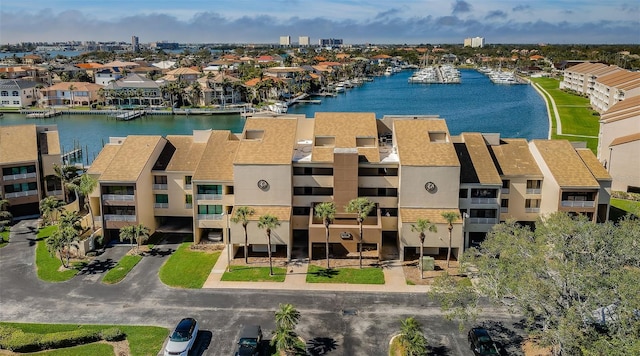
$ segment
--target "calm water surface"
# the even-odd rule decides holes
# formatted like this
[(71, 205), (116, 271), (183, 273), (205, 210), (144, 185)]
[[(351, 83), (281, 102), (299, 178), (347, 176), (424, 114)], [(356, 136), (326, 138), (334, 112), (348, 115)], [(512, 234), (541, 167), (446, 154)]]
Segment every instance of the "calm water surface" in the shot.
[[(463, 132), (498, 132), (504, 137), (519, 137), (530, 139), (547, 137), (548, 125), (545, 103), (530, 85), (501, 86), (493, 84), (483, 75), (475, 71), (462, 70), (462, 85), (436, 85), (410, 84), (406, 81), (411, 74), (408, 70), (389, 77), (382, 77), (334, 97), (322, 98), (322, 104), (299, 104), (289, 108), (289, 113), (303, 114), (312, 118), (316, 112), (374, 112), (378, 119), (386, 115), (419, 115), (434, 114), (446, 119), (451, 135)], [(62, 148), (67, 152), (77, 146), (87, 150), (83, 162), (91, 163), (109, 137), (133, 135), (150, 135), (189, 134), (198, 129), (225, 129), (241, 133), (245, 120), (238, 115), (188, 116), (150, 116), (130, 121), (118, 121), (106, 115), (65, 115), (47, 119), (27, 119), (23, 114), (5, 114), (0, 120), (0, 125), (35, 124), (58, 124)]]

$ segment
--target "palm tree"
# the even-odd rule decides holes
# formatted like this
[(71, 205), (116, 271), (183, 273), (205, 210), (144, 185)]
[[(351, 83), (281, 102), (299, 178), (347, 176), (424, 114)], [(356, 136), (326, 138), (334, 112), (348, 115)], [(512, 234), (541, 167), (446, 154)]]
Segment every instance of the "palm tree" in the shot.
[(279, 309), (275, 313), (275, 320), (276, 328), (283, 328), (293, 330), (297, 325), (299, 321), (300, 315), (299, 311), (291, 304), (287, 303), (285, 304), (279, 304)]
[(68, 89), (70, 93), (71, 102), (71, 106), (73, 109), (74, 105), (74, 90), (77, 88), (72, 84), (70, 85), (69, 85)]
[(273, 276), (273, 270), (271, 252), (271, 234), (272, 230), (280, 225), (278, 218), (270, 214), (266, 214), (259, 217), (258, 228), (267, 230), (266, 231), (268, 243), (267, 248), (268, 246), (268, 254), (270, 269), (270, 276)]
[(195, 81), (196, 82), (193, 82), (190, 88), (191, 96), (191, 103), (192, 107), (196, 107), (200, 105), (200, 98), (202, 93), (202, 89), (199, 82)]
[(359, 247), (359, 267), (362, 268), (362, 253), (363, 231), (363, 223), (366, 218), (375, 207), (375, 203), (371, 201), (365, 197), (360, 197), (355, 199), (350, 200), (345, 208), (348, 213), (356, 213), (356, 218), (359, 225), (359, 233), (360, 235), (358, 243)]
[(246, 206), (239, 206), (236, 210), (230, 220), (234, 223), (241, 223), (244, 231), (245, 242), (244, 245), (244, 252), (245, 264), (248, 264), (248, 238), (247, 227), (249, 220), (249, 216), (254, 215), (255, 211), (254, 209)]
[(79, 180), (79, 176), (77, 167), (70, 165), (62, 165), (54, 164), (54, 175), (60, 180), (62, 187), (63, 192), (63, 196), (66, 202), (68, 202), (68, 191), (76, 191), (77, 196), (77, 185)]
[[(119, 234), (120, 240), (122, 241), (129, 240), (132, 248), (137, 253), (139, 252), (139, 248), (142, 244), (148, 240), (149, 236), (149, 229), (145, 226), (141, 224), (133, 225), (126, 226), (121, 228)], [(134, 247), (134, 240), (137, 244), (135, 249)]]
[(53, 196), (48, 196), (40, 201), (39, 206), (40, 212), (43, 218), (43, 224), (47, 225), (54, 222), (54, 217), (61, 211), (63, 206), (66, 204), (62, 201)]
[(13, 216), (12, 213), (7, 210), (9, 206), (10, 205), (8, 200), (0, 198), (0, 231), (4, 230), (4, 226), (10, 224), (12, 220)]
[(454, 222), (461, 217), (460, 216), (457, 212), (451, 211), (447, 211), (449, 212), (444, 212), (440, 215), (447, 221), (448, 225), (449, 239), (448, 243), (447, 264), (447, 268), (449, 268), (451, 251), (452, 246), (452, 238), (453, 222)]
[(61, 215), (58, 228), (54, 234), (59, 243), (61, 243), (66, 250), (66, 262), (65, 267), (69, 267), (70, 254), (73, 243), (77, 241), (80, 235), (81, 228), (80, 217), (75, 211), (64, 211)]
[(329, 254), (329, 235), (330, 231), (329, 228), (330, 224), (334, 221), (336, 212), (336, 208), (334, 202), (324, 202), (315, 206), (315, 216), (322, 219), (323, 223), (325, 227), (326, 239), (326, 248), (327, 269), (331, 268), (330, 267)]
[(427, 354), (427, 342), (423, 332), (422, 327), (412, 316), (406, 319), (401, 321), (401, 327), (400, 342), (403, 346), (406, 356), (419, 356)]
[(128, 240), (130, 243), (132, 250), (133, 248), (133, 243), (135, 239), (134, 225), (129, 225), (121, 228), (120, 227), (119, 234), (119, 240), (123, 242)]
[(85, 173), (80, 177), (78, 186), (78, 190), (86, 200), (85, 204), (88, 210), (90, 216), (91, 222), (91, 227), (92, 231), (95, 231), (95, 227), (93, 215), (89, 195), (94, 191), (97, 186), (97, 180), (89, 175)]
[(295, 329), (299, 321), (300, 314), (292, 304), (280, 304), (278, 309), (275, 313), (275, 321), (276, 329), (274, 332), (274, 336), (271, 341), (271, 345), (276, 347), (278, 351), (283, 352), (287, 355), (296, 355), (303, 354), (304, 347), (303, 346), (295, 331)]
[(63, 257), (63, 250), (65, 245), (62, 240), (58, 234), (54, 233), (45, 240), (46, 245), (47, 249), (53, 258), (57, 254), (63, 267), (65, 264)]
[(437, 228), (435, 224), (431, 223), (428, 219), (424, 219), (418, 218), (416, 223), (411, 225), (411, 232), (419, 232), (420, 246), (420, 257), (419, 264), (421, 279), (423, 278), (423, 250), (425, 237), (425, 231), (433, 232), (437, 232)]

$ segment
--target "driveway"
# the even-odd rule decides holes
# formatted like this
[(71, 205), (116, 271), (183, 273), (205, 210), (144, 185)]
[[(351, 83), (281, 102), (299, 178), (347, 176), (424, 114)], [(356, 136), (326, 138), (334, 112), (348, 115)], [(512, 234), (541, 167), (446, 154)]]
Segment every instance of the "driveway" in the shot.
[[(400, 320), (413, 315), (422, 324), (433, 355), (469, 355), (465, 332), (460, 332), (456, 323), (445, 320), (439, 308), (425, 294), (297, 291), (273, 290), (220, 290), (212, 289), (190, 290), (169, 288), (160, 282), (157, 275), (159, 268), (178, 245), (174, 244), (156, 245), (158, 252), (144, 258), (123, 281), (115, 285), (104, 285), (100, 281), (107, 266), (115, 262), (129, 248), (116, 246), (109, 249), (91, 266), (70, 281), (59, 283), (44, 283), (37, 278), (35, 268), (35, 221), (23, 221), (13, 227), (10, 243), (0, 250), (0, 320), (24, 322), (153, 325), (171, 328), (181, 317), (194, 316), (200, 321), (202, 330), (198, 341), (199, 355), (232, 355), (238, 334), (245, 324), (260, 324), (267, 339), (274, 328), (273, 314), (280, 303), (291, 303), (302, 313), (297, 332), (305, 339), (315, 355), (338, 355), (363, 356), (386, 355), (390, 338), (400, 329)], [(508, 355), (522, 354), (517, 346), (522, 331), (515, 326), (518, 320), (503, 310), (486, 306), (477, 325), (490, 317), (495, 339), (507, 345)]]

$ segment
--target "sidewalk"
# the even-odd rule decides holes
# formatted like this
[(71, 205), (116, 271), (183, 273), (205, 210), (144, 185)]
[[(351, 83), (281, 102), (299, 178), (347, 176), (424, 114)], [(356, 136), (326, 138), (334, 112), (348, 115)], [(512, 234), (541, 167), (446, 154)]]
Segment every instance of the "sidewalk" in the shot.
[(202, 288), (232, 289), (308, 290), (331, 291), (369, 292), (424, 293), (430, 291), (430, 286), (422, 285), (407, 285), (401, 262), (397, 260), (391, 260), (383, 261), (382, 265), (385, 281), (385, 285), (361, 284), (325, 283), (306, 283), (306, 279), (308, 264), (308, 259), (292, 259), (291, 263), (287, 266), (287, 275), (284, 282), (231, 282), (221, 281), (222, 276), (226, 270), (228, 264), (226, 247), (225, 247)]

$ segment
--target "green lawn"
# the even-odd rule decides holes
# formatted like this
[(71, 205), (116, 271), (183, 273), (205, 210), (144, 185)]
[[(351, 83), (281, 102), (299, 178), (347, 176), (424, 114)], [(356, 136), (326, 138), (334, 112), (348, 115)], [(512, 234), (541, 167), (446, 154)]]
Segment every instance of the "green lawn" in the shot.
[(613, 198), (611, 198), (610, 202), (611, 206), (612, 206), (625, 211), (625, 212), (637, 214), (640, 210), (640, 201), (635, 201), (623, 199)]
[[(530, 78), (533, 82), (538, 84), (552, 96), (556, 104), (562, 125), (562, 130), (563, 134), (590, 136), (597, 137), (599, 132), (599, 117), (596, 112), (590, 109), (589, 99), (563, 91), (559, 89), (559, 80), (552, 78)], [(583, 141), (587, 142), (587, 147), (596, 153), (598, 140), (599, 139), (595, 138), (556, 135), (556, 123), (553, 122), (552, 138), (557, 139), (566, 139), (570, 141)], [(549, 105), (552, 117), (556, 119), (549, 99), (545, 97)]]
[(220, 252), (191, 251), (190, 247), (192, 242), (186, 242), (181, 244), (177, 250), (160, 269), (159, 274), (160, 280), (165, 284), (173, 287), (192, 288), (202, 288), (212, 269), (220, 255)]
[(225, 272), (220, 280), (225, 281), (237, 281), (260, 282), (284, 282), (286, 275), (286, 268), (276, 267), (273, 268), (274, 276), (269, 276), (269, 267), (232, 266), (231, 268), (232, 272)]
[(116, 265), (106, 273), (102, 280), (103, 283), (110, 284), (114, 284), (119, 282), (126, 277), (127, 274), (142, 260), (142, 256), (138, 255), (124, 255)]
[[(126, 335), (132, 355), (149, 356), (158, 354), (169, 331), (165, 328), (150, 326), (107, 325), (87, 325), (65, 324), (42, 324), (14, 323), (0, 322), (0, 326), (10, 326), (18, 328), (27, 333), (38, 333), (43, 334), (74, 330), (81, 327), (93, 330), (101, 330), (116, 327), (123, 331)], [(71, 348), (60, 349), (52, 351), (38, 353), (32, 355), (57, 355), (61, 356), (66, 355), (107, 355), (111, 356), (114, 354), (113, 349), (110, 345), (102, 344), (90, 344)], [(108, 349), (103, 347), (108, 345)]]
[(381, 268), (369, 267), (360, 269), (358, 268), (339, 268), (327, 269), (313, 265), (309, 265), (306, 281), (308, 283), (336, 283), (359, 284), (384, 284), (384, 274)]
[(61, 282), (66, 281), (74, 277), (79, 271), (83, 267), (84, 263), (76, 264), (72, 264), (73, 268), (63, 271), (58, 271), (62, 264), (60, 260), (57, 256), (52, 256), (47, 249), (45, 239), (55, 232), (58, 226), (53, 226), (48, 226), (40, 230), (37, 235), (36, 256), (37, 275), (41, 280), (49, 282)]

